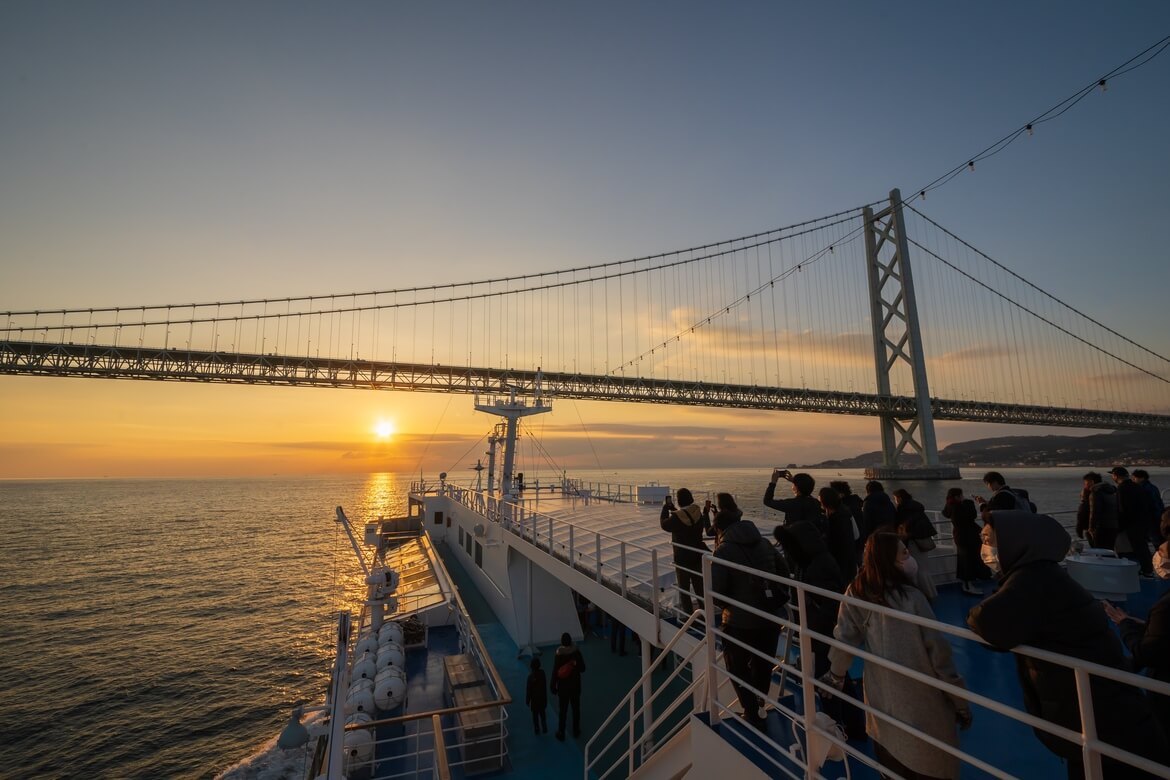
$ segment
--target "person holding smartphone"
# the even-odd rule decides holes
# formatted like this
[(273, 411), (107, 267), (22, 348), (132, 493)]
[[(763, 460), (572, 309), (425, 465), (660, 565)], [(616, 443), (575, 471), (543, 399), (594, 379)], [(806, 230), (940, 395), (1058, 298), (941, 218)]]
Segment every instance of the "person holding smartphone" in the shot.
[[(782, 525), (787, 526), (798, 522), (807, 521), (812, 522), (823, 534), (826, 530), (825, 519), (819, 500), (812, 495), (815, 488), (815, 479), (807, 473), (792, 474), (789, 470), (776, 468), (773, 472), (763, 498), (763, 504), (784, 514)], [(774, 496), (779, 479), (784, 479), (791, 483), (793, 497), (778, 499)]]

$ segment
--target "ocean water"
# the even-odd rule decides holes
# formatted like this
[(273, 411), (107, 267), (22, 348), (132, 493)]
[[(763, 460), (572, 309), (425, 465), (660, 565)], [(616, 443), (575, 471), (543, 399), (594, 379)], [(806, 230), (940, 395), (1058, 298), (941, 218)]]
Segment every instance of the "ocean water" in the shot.
[[(327, 682), (335, 611), (360, 601), (364, 592), (354, 554), (333, 515), (339, 504), (359, 529), (365, 520), (402, 513), (410, 478), (400, 474), (369, 475), (247, 479), (28, 481), (0, 482), (0, 720), (4, 725), (0, 762), (4, 775), (41, 777), (212, 778), (235, 766), (234, 776), (257, 777), (262, 769), (255, 759), (283, 726), (296, 702), (319, 703)], [(578, 474), (587, 479), (627, 484), (650, 482), (691, 488), (697, 496), (724, 489), (736, 495), (747, 516), (770, 528), (777, 515), (759, 505), (771, 469), (647, 470), (641, 473), (591, 471)], [(1012, 486), (1027, 487), (1042, 511), (1075, 509), (1083, 469), (1006, 469)], [(906, 487), (929, 508), (940, 508), (946, 488), (960, 483), (971, 494), (982, 492), (979, 469), (962, 482), (887, 484)], [(860, 492), (861, 472), (813, 471), (819, 482), (844, 477)], [(556, 478), (528, 471), (529, 483)], [(1154, 483), (1170, 487), (1166, 474), (1152, 474)]]

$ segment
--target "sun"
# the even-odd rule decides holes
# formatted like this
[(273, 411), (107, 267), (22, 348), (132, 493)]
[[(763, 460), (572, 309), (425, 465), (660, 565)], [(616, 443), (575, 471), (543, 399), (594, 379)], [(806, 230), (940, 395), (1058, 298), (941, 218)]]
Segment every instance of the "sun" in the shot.
[(383, 419), (378, 421), (374, 427), (374, 433), (381, 439), (388, 439), (395, 433), (396, 429), (394, 422), (390, 420)]

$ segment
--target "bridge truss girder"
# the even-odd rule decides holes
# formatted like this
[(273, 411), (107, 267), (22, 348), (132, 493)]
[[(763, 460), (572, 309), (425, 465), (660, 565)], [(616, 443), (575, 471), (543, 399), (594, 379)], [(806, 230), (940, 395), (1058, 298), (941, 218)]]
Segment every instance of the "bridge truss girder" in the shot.
[[(356, 360), (95, 345), (58, 344), (21, 341), (0, 341), (0, 374), (18, 375), (392, 390), (476, 394), (515, 390), (522, 395), (534, 395), (539, 377), (544, 394), (559, 398), (872, 416), (892, 420), (912, 433), (918, 414), (918, 399), (902, 396), (605, 375), (524, 371)], [(1125, 412), (994, 403), (931, 398), (928, 405), (933, 419), (1103, 429), (1170, 430), (1170, 416)]]

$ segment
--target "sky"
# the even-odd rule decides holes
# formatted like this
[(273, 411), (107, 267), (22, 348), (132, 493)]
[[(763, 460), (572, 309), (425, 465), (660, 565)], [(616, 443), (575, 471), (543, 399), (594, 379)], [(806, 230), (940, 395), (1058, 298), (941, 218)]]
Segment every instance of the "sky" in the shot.
[[(1170, 32), (1170, 5), (1162, 2), (1100, 3), (538, 3), (58, 3), (6, 2), (0, 13), (0, 311), (240, 299), (395, 288), (570, 267), (638, 256), (754, 233), (881, 199), (894, 186), (909, 194)], [(463, 396), (2, 376), (0, 380), (0, 478), (217, 475), (440, 470), (457, 466), (491, 425)], [(1170, 57), (1169, 52), (1090, 95), (1070, 111), (930, 194), (923, 207), (932, 217), (1076, 307), (1165, 355), (1170, 346), (1165, 300), (1170, 281), (1164, 222), (1170, 210)], [(562, 401), (539, 431), (568, 467), (745, 466), (848, 456), (878, 448), (875, 419)], [(940, 443), (1032, 430), (978, 424), (939, 424)]]

